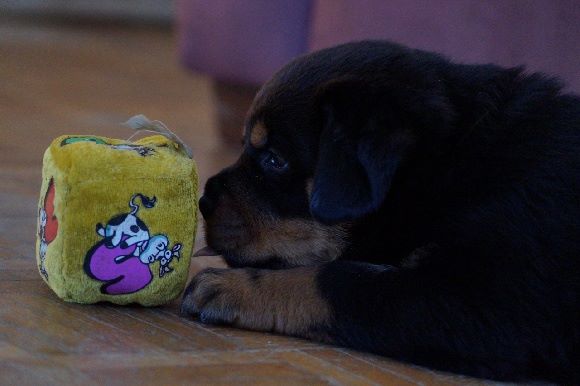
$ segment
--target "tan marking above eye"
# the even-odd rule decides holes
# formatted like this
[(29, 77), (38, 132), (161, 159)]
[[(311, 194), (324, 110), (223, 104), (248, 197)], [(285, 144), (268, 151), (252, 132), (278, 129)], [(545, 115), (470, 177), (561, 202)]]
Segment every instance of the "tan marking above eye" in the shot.
[(266, 143), (267, 141), (267, 137), (268, 133), (266, 128), (262, 123), (258, 123), (252, 127), (250, 134), (250, 141), (251, 145), (257, 148), (263, 147)]

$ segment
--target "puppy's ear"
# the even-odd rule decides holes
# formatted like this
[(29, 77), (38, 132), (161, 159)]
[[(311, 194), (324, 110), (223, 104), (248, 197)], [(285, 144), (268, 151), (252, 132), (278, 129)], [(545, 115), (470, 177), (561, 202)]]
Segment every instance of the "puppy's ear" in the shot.
[(319, 105), (322, 111), (322, 122), (323, 126), (319, 148), (319, 156), (314, 178), (310, 201), (310, 210), (315, 219), (325, 223), (334, 223), (359, 218), (378, 209), (384, 201), (394, 176), (410, 142), (410, 135), (405, 132), (399, 114), (393, 106), (389, 106), (388, 98), (380, 95), (362, 83), (355, 80), (343, 80), (327, 85), (319, 95)]

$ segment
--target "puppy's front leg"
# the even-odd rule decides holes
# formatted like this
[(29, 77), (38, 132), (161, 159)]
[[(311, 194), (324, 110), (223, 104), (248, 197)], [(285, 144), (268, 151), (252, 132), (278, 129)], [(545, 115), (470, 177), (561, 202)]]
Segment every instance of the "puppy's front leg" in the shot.
[(331, 309), (319, 292), (317, 280), (319, 268), (313, 267), (302, 267), (283, 270), (272, 270), (245, 268), (241, 269), (207, 269), (199, 273), (192, 281), (186, 290), (183, 299), (181, 309), (182, 314), (198, 316), (202, 323), (225, 324), (241, 328), (278, 333), (324, 341), (329, 341), (327, 334), (331, 321)]
[[(201, 322), (233, 325), (241, 328), (285, 334), (338, 344), (444, 370), (503, 380), (518, 380), (545, 371), (544, 367), (557, 353), (544, 337), (548, 332), (535, 329), (529, 320), (536, 315), (520, 308), (520, 304), (505, 300), (492, 291), (493, 286), (472, 278), (446, 274), (443, 270), (433, 272), (433, 267), (422, 269), (397, 269), (369, 264), (337, 261), (316, 267), (305, 267), (281, 270), (235, 269), (210, 269), (203, 271), (194, 278), (185, 293), (182, 305), (182, 313), (199, 316)], [(566, 366), (557, 369), (565, 380)]]

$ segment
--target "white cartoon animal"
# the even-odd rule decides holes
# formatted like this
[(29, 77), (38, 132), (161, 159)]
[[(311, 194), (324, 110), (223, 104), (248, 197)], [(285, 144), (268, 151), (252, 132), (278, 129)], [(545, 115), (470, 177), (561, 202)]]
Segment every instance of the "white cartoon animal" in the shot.
[[(104, 227), (100, 222), (96, 227), (96, 232), (101, 236), (109, 240), (107, 243), (110, 247), (115, 247), (120, 246), (125, 249), (133, 245), (137, 245), (132, 256), (139, 256), (144, 249), (146, 244), (150, 237), (148, 226), (136, 215), (140, 207), (134, 201), (138, 196), (145, 208), (150, 208), (154, 207), (156, 201), (156, 197), (150, 198), (139, 193), (132, 196), (129, 205), (132, 210), (128, 213), (121, 214), (110, 219)], [(117, 262), (121, 262), (126, 258), (131, 256), (119, 256)]]

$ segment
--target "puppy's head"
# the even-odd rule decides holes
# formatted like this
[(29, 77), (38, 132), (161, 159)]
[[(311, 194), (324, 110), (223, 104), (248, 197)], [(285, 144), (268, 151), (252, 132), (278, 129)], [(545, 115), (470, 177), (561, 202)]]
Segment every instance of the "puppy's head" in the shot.
[[(350, 234), (366, 216), (380, 208), (400, 167), (416, 143), (417, 129), (441, 124), (442, 117), (427, 113), (427, 107), (441, 103), (434, 91), (430, 71), (421, 67), (414, 52), (388, 43), (368, 42), (340, 46), (297, 59), (281, 70), (257, 94), (246, 120), (244, 138), (244, 150), (238, 161), (209, 180), (199, 205), (206, 222), (206, 237), (209, 246), (223, 255), (231, 266), (283, 267), (318, 264), (338, 259), (348, 247), (352, 249)], [(423, 105), (419, 120), (409, 118), (415, 115), (418, 103)]]

